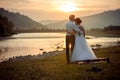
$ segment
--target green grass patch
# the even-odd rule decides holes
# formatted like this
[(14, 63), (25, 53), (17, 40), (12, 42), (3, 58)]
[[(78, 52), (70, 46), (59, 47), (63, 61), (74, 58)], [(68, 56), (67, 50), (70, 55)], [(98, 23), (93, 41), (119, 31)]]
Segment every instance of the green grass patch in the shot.
[[(120, 80), (119, 74), (120, 76), (120, 69), (119, 71), (120, 64), (118, 63), (120, 59), (120, 46), (116, 46), (118, 47), (114, 47), (99, 49), (94, 51), (98, 58), (99, 57), (109, 57), (112, 62), (115, 62), (113, 63), (105, 63), (87, 64), (71, 64), (67, 65), (66, 62), (65, 51), (61, 52), (62, 53), (55, 56), (47, 57), (43, 59), (38, 59), (28, 60), (12, 62), (4, 62), (0, 63), (0, 80)], [(97, 72), (92, 71), (90, 70), (94, 67), (98, 67), (102, 69), (101, 71)]]

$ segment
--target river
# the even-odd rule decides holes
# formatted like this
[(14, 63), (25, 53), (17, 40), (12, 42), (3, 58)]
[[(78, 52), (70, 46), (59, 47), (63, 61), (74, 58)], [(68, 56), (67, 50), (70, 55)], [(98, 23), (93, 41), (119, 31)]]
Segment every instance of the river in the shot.
[[(19, 56), (32, 55), (43, 54), (41, 53), (46, 52), (58, 50), (63, 50), (64, 47), (65, 49), (65, 34), (63, 33), (19, 33), (21, 34), (17, 34), (10, 37), (6, 37), (5, 39), (1, 39), (0, 42), (0, 47), (5, 49), (3, 50), (1, 50), (0, 56), (0, 60), (4, 60), (10, 58), (10, 57)], [(101, 37), (87, 36), (91, 38), (92, 39), (86, 39), (89, 45), (94, 45), (98, 44), (103, 45), (100, 47), (105, 47), (118, 45), (116, 44), (117, 40), (120, 40), (120, 38), (112, 37)]]

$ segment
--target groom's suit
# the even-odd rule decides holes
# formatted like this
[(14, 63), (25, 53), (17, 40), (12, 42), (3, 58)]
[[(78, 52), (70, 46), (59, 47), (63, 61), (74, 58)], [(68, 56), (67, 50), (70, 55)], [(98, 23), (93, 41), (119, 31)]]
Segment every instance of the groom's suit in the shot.
[[(67, 62), (70, 62), (70, 54), (71, 56), (70, 51), (70, 44), (71, 46), (71, 54), (72, 52), (74, 47), (75, 39), (75, 35), (71, 34), (69, 34), (73, 32), (76, 31), (74, 32), (79, 32), (80, 33), (81, 32), (77, 25), (72, 21), (69, 21), (66, 25), (66, 32), (67, 30), (66, 39), (66, 56)], [(71, 32), (69, 33), (67, 32)]]

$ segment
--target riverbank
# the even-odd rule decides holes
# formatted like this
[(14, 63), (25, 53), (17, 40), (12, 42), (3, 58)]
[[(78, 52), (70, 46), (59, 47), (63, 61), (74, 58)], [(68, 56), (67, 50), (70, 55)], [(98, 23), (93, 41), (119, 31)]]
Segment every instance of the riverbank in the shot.
[[(109, 57), (111, 62), (112, 63), (105, 63), (87, 64), (71, 64), (67, 65), (65, 62), (66, 60), (65, 55), (65, 51), (61, 51), (60, 53), (53, 56), (51, 56), (39, 59), (40, 58), (27, 60), (17, 61), (8, 61), (0, 63), (0, 76), (1, 80), (118, 80), (120, 79), (119, 74), (120, 76), (120, 69), (119, 71), (120, 63), (119, 65), (120, 53), (120, 46), (115, 46), (117, 47), (102, 48), (94, 51), (98, 58), (99, 57)], [(92, 70), (95, 66), (101, 70), (96, 71)]]
[[(90, 36), (101, 37), (120, 37), (120, 34), (113, 32), (107, 32), (103, 30), (86, 30), (86, 36)], [(66, 32), (64, 31), (53, 31), (49, 32), (45, 31), (46, 32), (20, 32), (16, 34), (23, 33), (59, 33), (66, 34)]]
[(120, 31), (106, 31), (102, 29), (94, 29), (92, 30), (86, 30), (86, 35), (90, 36), (101, 37), (120, 37)]
[[(89, 36), (102, 37), (120, 37), (120, 31), (104, 31), (104, 29), (94, 29), (92, 30), (86, 30), (86, 35)], [(2, 38), (7, 37), (18, 34), (25, 33), (59, 33), (66, 34), (66, 32), (64, 31), (34, 31), (32, 32), (28, 31), (18, 32), (20, 31), (13, 33), (12, 35), (6, 36), (0, 36)]]

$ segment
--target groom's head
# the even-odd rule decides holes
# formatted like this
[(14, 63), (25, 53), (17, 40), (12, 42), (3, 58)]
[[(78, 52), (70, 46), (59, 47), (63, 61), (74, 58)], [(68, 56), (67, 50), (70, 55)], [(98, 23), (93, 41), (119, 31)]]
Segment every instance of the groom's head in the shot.
[(74, 21), (75, 19), (75, 15), (70, 15), (69, 18), (70, 21)]

